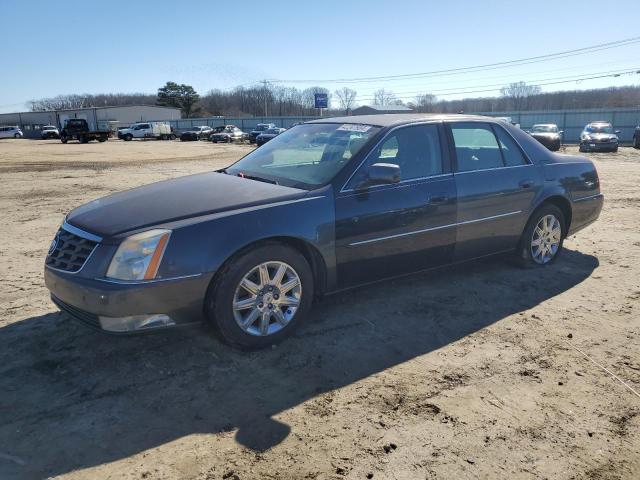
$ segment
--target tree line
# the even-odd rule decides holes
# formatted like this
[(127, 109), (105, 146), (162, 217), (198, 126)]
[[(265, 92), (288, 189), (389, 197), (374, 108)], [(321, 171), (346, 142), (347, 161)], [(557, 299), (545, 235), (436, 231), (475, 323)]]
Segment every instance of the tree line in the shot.
[(358, 102), (358, 92), (348, 87), (341, 88), (332, 92), (320, 85), (302, 89), (266, 83), (249, 87), (240, 86), (229, 90), (213, 89), (201, 95), (190, 85), (167, 82), (156, 94), (130, 93), (63, 95), (31, 101), (29, 107), (31, 111), (43, 111), (111, 106), (144, 105), (162, 105), (180, 108), (184, 117), (230, 116), (237, 117), (268, 116), (312, 116), (318, 113), (314, 106), (315, 93), (323, 93), (328, 95), (331, 108), (325, 114), (330, 115), (349, 114), (360, 103), (380, 105), (405, 105), (420, 113), (496, 112), (505, 111), (549, 110), (634, 107), (640, 107), (640, 86), (615, 87), (585, 90), (571, 90), (552, 92), (541, 92), (540, 87), (517, 81), (502, 88), (499, 96), (466, 98), (455, 100), (440, 99), (435, 95), (425, 92), (410, 100), (402, 100), (391, 90), (379, 89), (370, 96), (372, 102)]

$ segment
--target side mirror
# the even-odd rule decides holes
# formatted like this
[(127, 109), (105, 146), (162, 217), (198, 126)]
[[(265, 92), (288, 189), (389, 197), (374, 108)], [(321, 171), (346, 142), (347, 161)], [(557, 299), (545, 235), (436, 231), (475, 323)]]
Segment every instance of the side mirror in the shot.
[(562, 130), (561, 129), (558, 133), (560, 134), (558, 135), (561, 135), (565, 132)]
[(618, 135), (622, 132), (620, 130), (616, 130), (613, 132), (617, 135)]
[(400, 183), (401, 173), (400, 167), (396, 164), (384, 163), (375, 163), (368, 168), (367, 174), (367, 178), (365, 181), (363, 186), (367, 186), (391, 184)]

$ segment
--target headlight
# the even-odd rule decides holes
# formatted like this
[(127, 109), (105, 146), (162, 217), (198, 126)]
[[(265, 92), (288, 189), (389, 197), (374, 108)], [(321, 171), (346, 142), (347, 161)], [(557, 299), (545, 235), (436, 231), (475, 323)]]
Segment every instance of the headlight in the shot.
[(149, 280), (155, 278), (170, 236), (171, 230), (155, 229), (130, 236), (123, 241), (118, 248), (109, 266), (107, 273), (108, 278), (123, 280)]
[(582, 140), (587, 140), (587, 141), (591, 140), (591, 138), (588, 134), (584, 134), (582, 138), (584, 139)]

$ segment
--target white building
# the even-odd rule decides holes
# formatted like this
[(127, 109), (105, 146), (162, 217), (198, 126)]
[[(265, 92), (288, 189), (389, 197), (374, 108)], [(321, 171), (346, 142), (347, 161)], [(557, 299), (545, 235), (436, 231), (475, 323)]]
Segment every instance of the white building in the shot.
[(45, 125), (55, 125), (62, 128), (66, 120), (73, 118), (83, 118), (87, 121), (91, 129), (106, 129), (115, 130), (119, 127), (126, 127), (133, 123), (144, 121), (157, 121), (178, 120), (182, 117), (180, 108), (146, 105), (133, 105), (129, 106), (99, 107), (40, 112), (0, 113), (0, 126), (19, 126), (27, 137), (38, 137), (40, 128)]

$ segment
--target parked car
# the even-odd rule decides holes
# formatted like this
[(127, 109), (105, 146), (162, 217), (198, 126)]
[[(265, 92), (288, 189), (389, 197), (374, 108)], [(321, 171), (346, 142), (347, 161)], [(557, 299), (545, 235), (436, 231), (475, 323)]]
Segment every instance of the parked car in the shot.
[[(562, 250), (563, 240), (598, 219), (603, 203), (597, 171), (590, 159), (552, 153), (524, 131), (494, 119), (469, 115), (402, 115), (355, 116), (319, 119), (288, 130), (225, 169), (160, 182), (92, 201), (70, 212), (52, 242), (45, 263), (44, 279), (55, 303), (68, 314), (102, 330), (125, 334), (209, 320), (224, 341), (245, 348), (266, 347), (290, 335), (308, 314), (314, 297), (379, 280), (491, 255), (509, 254), (531, 268), (553, 264)], [(321, 136), (322, 144), (310, 143)]]
[(180, 139), (182, 141), (195, 141), (203, 139), (208, 139), (213, 130), (210, 126), (195, 126), (181, 134)]
[(52, 139), (52, 138), (56, 139), (60, 138), (60, 134), (58, 128), (58, 127), (51, 125), (46, 125), (41, 128), (41, 138), (44, 139)]
[(637, 126), (635, 129), (633, 139), (634, 148), (639, 149), (640, 149), (640, 126)]
[(561, 136), (564, 131), (559, 131), (556, 124), (535, 124), (529, 132), (531, 136), (537, 140), (551, 151), (559, 151), (561, 144)]
[(0, 128), (0, 138), (23, 138), (23, 133), (21, 129), (17, 126), (4, 126)]
[(610, 123), (602, 121), (596, 121), (586, 125), (580, 136), (579, 152), (602, 151), (616, 152), (618, 150), (619, 142), (618, 134), (621, 132), (618, 130), (614, 130)]
[(276, 128), (276, 125), (272, 123), (260, 123), (256, 125), (256, 126), (249, 134), (249, 139), (250, 143), (255, 143), (256, 141), (257, 136), (269, 129), (274, 128)]
[(133, 123), (129, 128), (118, 129), (118, 138), (126, 141), (130, 141), (134, 138), (155, 139), (162, 140), (173, 140), (177, 137), (173, 133), (169, 124), (164, 122), (142, 122), (140, 123)]
[(281, 128), (272, 128), (265, 131), (256, 137), (256, 144), (259, 146), (264, 144), (271, 140), (286, 130), (287, 129)]
[(79, 118), (74, 119), (68, 119), (60, 133), (60, 141), (65, 144), (70, 140), (75, 139), (82, 143), (88, 143), (89, 141), (96, 140), (103, 142), (107, 141), (112, 132), (108, 130), (92, 130), (89, 126), (87, 120)]
[(220, 127), (216, 127), (212, 133), (209, 138), (213, 143), (224, 142), (224, 143), (241, 142), (248, 140), (249, 134), (245, 133), (239, 128), (233, 125), (227, 125)]

